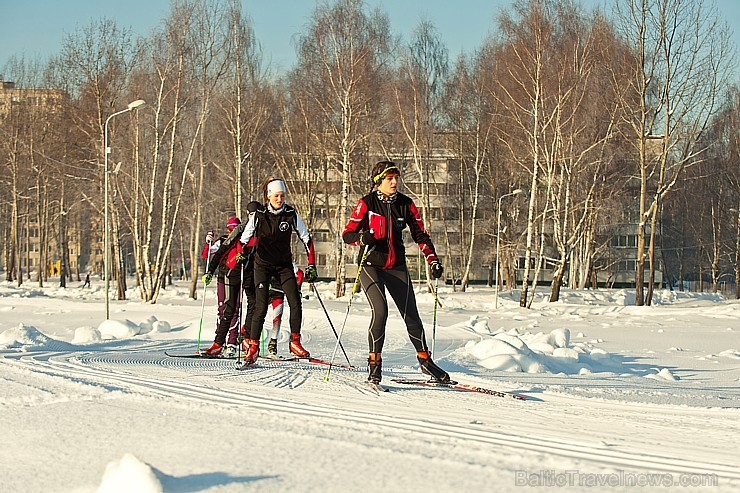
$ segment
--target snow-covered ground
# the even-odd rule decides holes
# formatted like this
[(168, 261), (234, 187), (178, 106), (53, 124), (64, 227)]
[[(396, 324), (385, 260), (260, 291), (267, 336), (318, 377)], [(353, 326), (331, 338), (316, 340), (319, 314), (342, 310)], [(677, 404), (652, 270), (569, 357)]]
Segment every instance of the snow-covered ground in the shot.
[[(105, 322), (102, 284), (93, 282), (92, 289), (0, 285), (0, 422), (3, 432), (0, 465), (3, 492), (133, 492), (258, 491), (262, 492), (535, 491), (740, 491), (740, 303), (717, 296), (660, 291), (653, 307), (635, 307), (630, 290), (564, 291), (562, 302), (548, 303), (538, 297), (530, 311), (518, 307), (518, 293), (503, 292), (495, 311), (493, 289), (476, 287), (463, 294), (441, 286), (434, 359), (461, 382), (527, 396), (524, 401), (440, 388), (411, 387), (391, 382), (394, 377), (421, 377), (400, 317), (392, 311), (384, 353), (384, 382), (392, 391), (378, 394), (364, 387), (369, 307), (362, 293), (354, 298), (342, 340), (355, 370), (334, 369), (327, 381), (327, 367), (260, 360), (259, 366), (239, 373), (233, 360), (170, 358), (164, 352), (191, 353), (197, 346), (202, 301), (188, 300), (185, 284), (169, 287), (154, 306), (136, 301), (111, 301), (111, 321)], [(329, 360), (337, 341), (314, 293), (304, 300), (304, 344), (315, 356)], [(334, 299), (332, 285), (320, 282), (318, 289), (338, 332), (345, 317), (349, 298)], [(201, 345), (211, 345), (215, 315), (214, 288), (207, 293)], [(420, 289), (417, 296), (430, 339), (432, 330), (433, 296)], [(287, 354), (287, 318), (279, 350)], [(347, 363), (339, 350), (336, 361)]]

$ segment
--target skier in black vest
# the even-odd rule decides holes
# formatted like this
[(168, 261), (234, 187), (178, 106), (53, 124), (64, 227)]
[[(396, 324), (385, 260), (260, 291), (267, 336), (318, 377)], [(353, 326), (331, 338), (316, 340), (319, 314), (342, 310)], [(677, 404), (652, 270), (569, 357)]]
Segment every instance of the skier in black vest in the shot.
[(287, 189), (285, 184), (281, 179), (269, 178), (262, 187), (266, 203), (248, 222), (240, 238), (241, 244), (247, 244), (253, 238), (257, 239), (254, 263), (254, 283), (256, 294), (255, 308), (247, 343), (248, 347), (244, 361), (246, 366), (257, 362), (259, 354), (259, 341), (269, 302), (270, 281), (276, 279), (290, 306), (290, 323), (291, 335), (289, 347), (291, 353), (305, 359), (311, 355), (301, 344), (302, 305), (293, 265), (291, 246), (292, 232), (296, 232), (306, 248), (308, 265), (305, 271), (305, 280), (310, 283), (318, 279), (313, 241), (301, 217), (293, 207), (285, 203)]
[(384, 342), (388, 312), (386, 290), (390, 293), (405, 322), (410, 339), (417, 352), (417, 357), (423, 372), (429, 374), (438, 382), (451, 383), (449, 375), (432, 361), (425, 338), (424, 328), (418, 312), (411, 279), (406, 264), (402, 230), (409, 227), (413, 241), (418, 244), (426, 259), (432, 276), (437, 279), (443, 275), (443, 268), (436, 254), (434, 246), (412, 199), (396, 190), (401, 176), (398, 166), (392, 161), (381, 161), (375, 165), (371, 177), (374, 189), (368, 194), (361, 198), (353, 211), (342, 236), (345, 243), (363, 247), (357, 259), (361, 259), (365, 248), (369, 251), (361, 270), (359, 280), (372, 309), (372, 318), (368, 336), (369, 344), (369, 383), (379, 384), (381, 380), (382, 366), (381, 354)]

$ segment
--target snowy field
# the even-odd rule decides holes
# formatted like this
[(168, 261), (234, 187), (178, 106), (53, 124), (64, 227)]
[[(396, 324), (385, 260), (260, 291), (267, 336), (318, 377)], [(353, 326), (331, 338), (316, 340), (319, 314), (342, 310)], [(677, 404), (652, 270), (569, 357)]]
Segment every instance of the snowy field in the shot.
[[(377, 394), (365, 387), (369, 307), (362, 293), (354, 298), (342, 341), (355, 370), (335, 369), (326, 381), (326, 366), (260, 361), (256, 367), (239, 373), (233, 360), (170, 358), (164, 352), (190, 353), (196, 351), (202, 302), (188, 299), (185, 284), (169, 287), (154, 306), (136, 301), (111, 301), (111, 321), (104, 323), (103, 283), (93, 281), (92, 289), (0, 285), (0, 422), (4, 436), (0, 456), (1, 492), (324, 492), (687, 491), (740, 492), (740, 307), (740, 303), (717, 296), (660, 291), (654, 307), (635, 307), (630, 290), (564, 291), (561, 303), (545, 303), (541, 288), (531, 310), (518, 308), (518, 293), (503, 292), (495, 311), (493, 289), (476, 287), (463, 294), (441, 286), (434, 359), (460, 382), (526, 396), (525, 401), (441, 388), (411, 387), (392, 382), (391, 378), (422, 376), (398, 313), (392, 311), (384, 354), (384, 382), (391, 392)], [(317, 358), (330, 359), (336, 340), (317, 299), (313, 293), (304, 302), (304, 344)], [(316, 285), (338, 332), (346, 314), (348, 298), (334, 300), (332, 284)], [(216, 288), (209, 286), (200, 346), (208, 347), (213, 339)], [(420, 289), (417, 296), (429, 338), (432, 331), (433, 296)], [(287, 317), (279, 348), (287, 354)], [(347, 363), (340, 350), (335, 361)]]

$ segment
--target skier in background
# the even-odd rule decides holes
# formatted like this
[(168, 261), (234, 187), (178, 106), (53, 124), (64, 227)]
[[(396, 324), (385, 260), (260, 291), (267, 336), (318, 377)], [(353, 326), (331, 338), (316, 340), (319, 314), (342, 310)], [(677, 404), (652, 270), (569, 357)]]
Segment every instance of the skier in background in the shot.
[(242, 252), (241, 244), (235, 244), (225, 250), (226, 255), (215, 255), (229, 235), (241, 222), (237, 217), (230, 217), (227, 223), (228, 233), (215, 240), (213, 232), (209, 231), (206, 236), (206, 243), (203, 248), (201, 256), (206, 259), (210, 257), (207, 273), (203, 277), (203, 281), (207, 285), (211, 282), (214, 272), (218, 269), (217, 280), (218, 314), (216, 325), (216, 335), (212, 346), (202, 351), (203, 355), (214, 357), (218, 356), (231, 357), (236, 355), (239, 322), (240, 316), (240, 298), (242, 267), (236, 256)]
[[(285, 298), (284, 293), (279, 286), (279, 279), (273, 278), (270, 284), (269, 299), (269, 303), (272, 308), (272, 315), (273, 319), (270, 337), (267, 348), (268, 356), (273, 358), (278, 356), (277, 347), (278, 339), (280, 331)], [(298, 289), (300, 290), (304, 277), (303, 271), (295, 264), (293, 264)]]
[[(253, 278), (253, 252), (256, 239), (245, 246), (238, 241), (247, 223), (242, 222), (229, 229), (229, 234), (220, 238), (219, 243), (212, 246), (212, 256), (203, 279), (207, 285), (217, 269), (221, 272), (221, 266), (227, 263), (240, 266), (240, 270), (235, 268), (230, 277), (237, 278), (246, 296), (246, 307), (239, 304), (225, 304), (223, 316), (227, 317), (231, 316), (235, 325), (229, 327), (229, 342), (225, 356), (232, 357), (236, 351), (236, 344), (240, 342), (246, 352), (246, 345), (243, 341), (245, 332), (248, 332), (254, 312), (255, 300), (255, 292)], [(250, 219), (261, 205), (258, 201), (252, 201), (246, 206)], [(237, 336), (236, 332), (241, 316), (241, 311), (246, 308), (246, 318)], [(239, 299), (240, 294), (237, 288), (234, 299)], [(219, 308), (222, 301), (219, 297)]]

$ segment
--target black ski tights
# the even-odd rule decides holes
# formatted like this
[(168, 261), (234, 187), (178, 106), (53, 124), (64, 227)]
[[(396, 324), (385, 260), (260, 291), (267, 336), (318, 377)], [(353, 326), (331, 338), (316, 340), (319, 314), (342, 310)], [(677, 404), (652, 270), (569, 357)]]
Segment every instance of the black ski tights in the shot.
[(250, 339), (259, 340), (268, 308), (270, 280), (274, 277), (279, 279), (280, 288), (284, 293), (290, 308), (290, 323), (291, 333), (300, 333), (302, 321), (302, 309), (301, 298), (292, 264), (285, 266), (268, 266), (255, 263), (254, 270), (254, 283), (256, 296), (254, 312), (250, 330)]
[(388, 304), (386, 296), (386, 289), (391, 296), (402, 316), (406, 325), (409, 337), (417, 352), (428, 351), (422, 322), (417, 307), (411, 279), (406, 267), (385, 270), (370, 266), (364, 266), (360, 275), (360, 283), (366, 294), (372, 310), (372, 317), (368, 335), (369, 347), (369, 353), (381, 353), (384, 343), (388, 311)]

